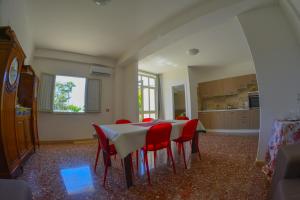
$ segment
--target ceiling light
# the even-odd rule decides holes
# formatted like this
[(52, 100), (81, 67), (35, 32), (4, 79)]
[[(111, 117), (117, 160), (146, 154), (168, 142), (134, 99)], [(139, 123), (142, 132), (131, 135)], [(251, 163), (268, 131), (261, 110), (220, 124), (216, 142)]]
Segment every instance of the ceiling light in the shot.
[(198, 54), (199, 53), (199, 49), (195, 48), (191, 48), (193, 49), (189, 49), (187, 52), (187, 54), (193, 56)]
[(111, 0), (94, 0), (96, 4), (96, 5), (100, 6), (104, 6)]

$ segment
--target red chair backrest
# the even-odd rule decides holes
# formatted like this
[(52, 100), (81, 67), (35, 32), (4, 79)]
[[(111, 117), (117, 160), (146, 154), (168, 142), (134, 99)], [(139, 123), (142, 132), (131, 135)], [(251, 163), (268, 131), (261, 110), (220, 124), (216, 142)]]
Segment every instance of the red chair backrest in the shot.
[(151, 122), (155, 120), (152, 118), (145, 118), (141, 121), (144, 122)]
[(101, 128), (101, 127), (96, 124), (92, 123), (94, 124), (92, 124), (95, 129), (98, 136), (98, 140), (100, 143), (102, 150), (108, 152), (109, 150), (109, 141), (105, 134)]
[(171, 123), (162, 123), (155, 125), (151, 127), (150, 128), (147, 133), (146, 138), (146, 146), (151, 144), (153, 145), (160, 144), (166, 142), (170, 142), (170, 136), (172, 128), (172, 127)]
[(120, 119), (116, 121), (115, 124), (125, 124), (132, 123), (130, 120), (124, 119)]
[(193, 138), (197, 128), (198, 120), (199, 119), (191, 119), (193, 120), (189, 120), (188, 123), (187, 121), (183, 128), (181, 137), (185, 139), (191, 139)]
[(189, 118), (185, 116), (178, 116), (177, 115), (176, 120), (189, 120)]

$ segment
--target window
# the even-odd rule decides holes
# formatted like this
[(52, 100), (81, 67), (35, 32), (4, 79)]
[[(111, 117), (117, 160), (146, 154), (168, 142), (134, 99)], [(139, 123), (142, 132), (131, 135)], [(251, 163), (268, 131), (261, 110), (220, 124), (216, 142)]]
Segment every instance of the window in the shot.
[(42, 73), (41, 75), (40, 90), (39, 88), (38, 107), (39, 111), (44, 112), (77, 113), (97, 113), (101, 112), (101, 79), (91, 79), (83, 77), (77, 77), (57, 75)]
[(157, 76), (153, 74), (143, 73), (145, 72), (139, 72), (138, 79), (138, 93), (139, 113), (139, 117), (140, 121), (144, 118), (157, 118)]
[(85, 91), (86, 79), (84, 78), (75, 77), (67, 76), (59, 76), (57, 75), (55, 79), (54, 99), (53, 102), (53, 111), (56, 112), (84, 112), (85, 110)]

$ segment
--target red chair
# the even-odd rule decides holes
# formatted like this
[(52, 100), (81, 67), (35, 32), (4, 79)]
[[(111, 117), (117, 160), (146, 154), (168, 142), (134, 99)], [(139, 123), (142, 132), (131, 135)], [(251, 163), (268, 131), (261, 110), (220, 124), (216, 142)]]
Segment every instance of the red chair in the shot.
[(130, 120), (124, 119), (120, 119), (116, 121), (115, 124), (125, 124), (132, 123)]
[(103, 186), (105, 186), (105, 184), (107, 173), (108, 168), (110, 160), (110, 156), (113, 156), (117, 154), (114, 144), (109, 144), (109, 140), (108, 139), (100, 127), (96, 124), (92, 124), (96, 131), (98, 136), (98, 149), (95, 162), (94, 171), (96, 171), (97, 164), (99, 155), (101, 149), (100, 146), (101, 146), (103, 151), (106, 155), (104, 159), (105, 169), (104, 177), (103, 182)]
[(155, 120), (152, 118), (145, 118), (141, 121), (144, 122), (151, 122)]
[[(182, 148), (184, 161), (185, 167), (187, 169), (185, 154), (184, 145), (183, 143), (188, 141), (192, 141), (193, 138), (196, 133), (197, 126), (198, 122), (198, 119), (192, 119), (194, 120), (190, 120), (184, 125), (181, 136), (173, 141), (179, 144), (179, 150), (180, 152), (180, 147)], [(197, 149), (199, 153), (199, 157), (201, 160), (201, 155), (200, 153), (198, 143), (197, 145)]]
[(152, 126), (148, 131), (146, 137), (146, 144), (143, 148), (145, 162), (146, 164), (146, 168), (148, 179), (148, 183), (151, 184), (150, 180), (150, 176), (149, 169), (147, 151), (152, 151), (156, 152), (157, 150), (166, 149), (167, 149), (167, 154), (169, 159), (169, 156), (171, 159), (174, 173), (176, 174), (176, 173), (171, 146), (170, 136), (172, 128), (172, 125), (169, 123), (163, 123)]
[(176, 120), (189, 120), (189, 118), (185, 116), (178, 116), (177, 115)]

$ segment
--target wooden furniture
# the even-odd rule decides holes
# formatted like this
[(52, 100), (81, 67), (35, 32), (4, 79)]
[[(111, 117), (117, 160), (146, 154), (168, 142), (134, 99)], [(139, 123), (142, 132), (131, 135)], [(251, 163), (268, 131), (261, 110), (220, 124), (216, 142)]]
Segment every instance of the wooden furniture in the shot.
[(259, 129), (259, 109), (248, 109), (250, 110), (244, 109), (245, 110), (241, 109), (242, 110), (233, 110), (211, 111), (203, 111), (199, 112), (198, 116), (200, 121), (201, 121), (206, 129)]
[[(0, 115), (0, 177), (10, 178), (18, 175), (22, 168), (22, 165), (27, 157), (33, 152), (34, 141), (32, 136), (33, 134), (32, 110), (34, 110), (32, 105), (22, 110), (16, 108), (18, 100), (22, 103), (26, 102), (27, 96), (31, 96), (35, 92), (30, 89), (24, 90), (28, 86), (20, 87), (19, 80), (23, 80), (23, 76), (22, 74), (25, 55), (19, 43), (13, 30), (9, 27), (0, 27), (0, 86), (1, 90), (0, 104), (1, 108)], [(28, 106), (30, 101), (28, 99)]]
[(39, 146), (39, 138), (37, 124), (37, 96), (39, 80), (35, 73), (33, 69), (30, 65), (26, 65), (22, 67), (20, 75), (18, 91), (18, 101), (21, 105), (26, 107), (31, 108), (31, 118), (30, 123), (32, 130), (32, 136), (34, 144)]
[[(99, 125), (105, 134), (108, 139), (115, 145), (116, 149), (118, 149), (118, 153), (123, 160), (124, 158), (124, 167), (126, 182), (128, 188), (133, 185), (132, 172), (132, 164), (131, 166), (132, 156), (131, 158), (132, 153), (141, 148), (145, 145), (145, 139), (148, 131), (150, 127), (158, 123), (165, 122), (171, 122), (166, 120), (166, 121), (161, 120), (156, 122), (144, 123), (117, 124), (105, 125)], [(181, 131), (184, 125), (188, 121), (184, 120), (178, 120), (174, 121), (171, 121), (172, 128), (170, 138), (172, 140), (180, 137)], [(192, 143), (193, 144), (192, 153), (198, 153), (197, 148), (194, 148), (198, 137), (194, 137)], [(201, 123), (198, 121), (197, 132), (205, 132)], [(197, 134), (194, 135), (197, 136)]]
[(230, 78), (223, 79), (200, 83), (198, 85), (198, 97), (201, 98), (206, 98), (220, 96), (232, 95), (238, 93), (239, 90), (244, 89), (249, 85), (253, 84), (257, 84), (256, 78), (256, 74), (249, 74), (251, 75), (247, 75)]

